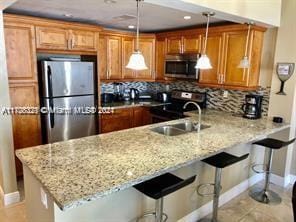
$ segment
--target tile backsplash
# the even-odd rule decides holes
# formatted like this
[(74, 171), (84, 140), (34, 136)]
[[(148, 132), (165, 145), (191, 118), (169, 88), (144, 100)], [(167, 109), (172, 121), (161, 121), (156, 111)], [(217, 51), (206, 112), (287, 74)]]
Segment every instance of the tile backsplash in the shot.
[[(260, 88), (259, 90), (253, 91), (227, 90), (211, 88), (201, 88), (197, 86), (195, 82), (185, 81), (177, 81), (168, 84), (151, 82), (123, 82), (124, 88), (137, 88), (141, 92), (148, 91), (154, 93), (162, 91), (175, 90), (193, 91), (207, 92), (208, 96), (207, 108), (214, 109), (236, 113), (242, 113), (241, 108), (245, 101), (245, 95), (252, 93), (263, 95), (262, 113), (266, 116), (268, 112), (269, 99), (270, 95), (270, 88)], [(103, 83), (101, 86), (101, 92), (113, 93), (113, 83)], [(224, 97), (224, 90), (228, 94), (227, 97)]]

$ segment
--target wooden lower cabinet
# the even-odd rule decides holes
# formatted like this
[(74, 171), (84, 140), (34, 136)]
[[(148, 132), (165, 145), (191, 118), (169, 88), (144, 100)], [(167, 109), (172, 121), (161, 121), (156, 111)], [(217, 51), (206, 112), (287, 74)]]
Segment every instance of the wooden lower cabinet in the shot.
[[(39, 145), (41, 144), (41, 136), (40, 115), (33, 114), (31, 115), (25, 115), (17, 114), (12, 116), (13, 130), (14, 148), (15, 150)], [(9, 85), (10, 91), (11, 107), (39, 107), (38, 87), (38, 83), (15, 83)], [(22, 165), (18, 158), (15, 158), (16, 166), (16, 172), (17, 176), (22, 176)]]
[(135, 108), (131, 108), (115, 109), (113, 114), (103, 114), (101, 117), (101, 133), (105, 133), (117, 131), (131, 128), (136, 127), (147, 125), (152, 123), (150, 112), (148, 107), (136, 107)]

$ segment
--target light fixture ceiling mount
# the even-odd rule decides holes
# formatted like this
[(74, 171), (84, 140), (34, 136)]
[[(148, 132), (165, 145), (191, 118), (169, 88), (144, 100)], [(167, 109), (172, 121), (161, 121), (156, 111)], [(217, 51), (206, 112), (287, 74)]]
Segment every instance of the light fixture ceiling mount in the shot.
[(145, 63), (145, 61), (144, 57), (139, 48), (139, 37), (140, 19), (140, 13), (139, 6), (140, 2), (145, 1), (143, 0), (136, 0), (137, 2), (137, 33), (135, 50), (132, 55), (131, 55), (128, 63), (126, 67), (127, 68), (138, 71), (143, 70), (147, 70), (148, 68)]
[(197, 63), (195, 67), (197, 69), (212, 69), (212, 64), (211, 66), (210, 60), (206, 54), (207, 45), (208, 35), (210, 19), (210, 17), (214, 16), (216, 14), (213, 12), (203, 12), (202, 15), (207, 17), (207, 21), (206, 32), (205, 37), (204, 44), (201, 56), (197, 61)]

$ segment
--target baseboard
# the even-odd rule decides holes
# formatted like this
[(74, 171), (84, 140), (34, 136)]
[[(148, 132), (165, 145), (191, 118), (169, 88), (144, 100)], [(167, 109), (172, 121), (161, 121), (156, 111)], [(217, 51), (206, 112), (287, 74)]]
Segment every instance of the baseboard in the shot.
[(283, 187), (287, 187), (290, 184), (295, 182), (296, 180), (296, 176), (294, 175), (287, 175), (286, 177), (282, 177), (275, 174), (271, 174), (270, 179), (271, 183), (272, 183), (279, 186)]
[(290, 178), (290, 184), (294, 184), (296, 181), (296, 175), (292, 175), (291, 173)]
[[(245, 191), (250, 187), (264, 179), (262, 174), (257, 174), (239, 184), (222, 194), (219, 199), (219, 206), (221, 206), (228, 202), (237, 196)], [(211, 201), (179, 220), (178, 222), (195, 222), (200, 219), (206, 216), (212, 212), (212, 207), (213, 201)]]
[(0, 191), (1, 199), (2, 201), (4, 206), (5, 206), (16, 203), (20, 202), (20, 196), (19, 191), (17, 191), (12, 193), (4, 194), (2, 187), (0, 185)]

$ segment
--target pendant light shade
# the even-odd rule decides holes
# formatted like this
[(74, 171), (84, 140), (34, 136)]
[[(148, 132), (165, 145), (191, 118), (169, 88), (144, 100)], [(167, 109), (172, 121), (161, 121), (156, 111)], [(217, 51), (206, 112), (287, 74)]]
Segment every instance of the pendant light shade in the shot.
[(205, 36), (204, 46), (201, 57), (197, 60), (197, 63), (195, 67), (197, 69), (212, 69), (212, 66), (210, 60), (206, 54), (206, 50), (208, 37), (208, 33), (210, 20), (210, 17), (215, 15), (215, 13), (213, 12), (204, 12), (203, 15), (207, 17), (206, 35)]
[(149, 68), (146, 66), (144, 57), (140, 51), (135, 51), (131, 56), (129, 60), (128, 65), (125, 67), (127, 68), (135, 70), (145, 70)]
[(197, 69), (212, 69), (212, 66), (208, 57), (206, 54), (202, 54), (204, 55), (200, 55), (202, 56), (199, 58), (195, 67)]
[(249, 41), (250, 33), (251, 25), (254, 23), (248, 23), (248, 31), (246, 43), (244, 56), (243, 57), (240, 62), (238, 66), (238, 68), (246, 69), (250, 68), (250, 62), (249, 58), (247, 54), (248, 53)]
[(145, 60), (143, 54), (140, 52), (139, 47), (139, 33), (140, 19), (139, 2), (144, 1), (142, 0), (136, 0), (137, 2), (137, 33), (136, 44), (136, 48), (132, 55), (131, 55), (128, 63), (126, 67), (127, 68), (138, 71), (143, 70), (147, 70), (148, 68), (145, 63)]

